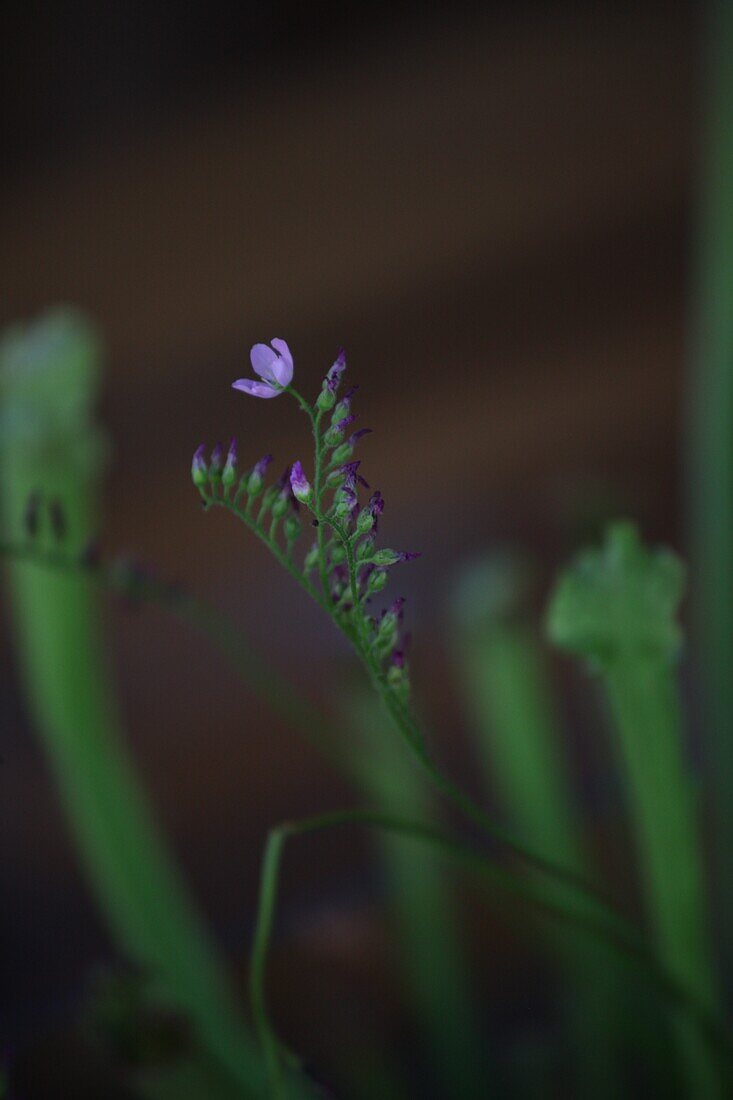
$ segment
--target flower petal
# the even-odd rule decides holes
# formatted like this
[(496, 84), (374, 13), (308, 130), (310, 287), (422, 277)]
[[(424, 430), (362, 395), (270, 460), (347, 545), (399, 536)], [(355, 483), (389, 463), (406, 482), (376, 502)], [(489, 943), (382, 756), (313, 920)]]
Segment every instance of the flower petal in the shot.
[(276, 364), (279, 362), (277, 353), (270, 347), (264, 344), (260, 343), (254, 345), (251, 349), (250, 354), (250, 358), (253, 369), (259, 376), (269, 382), (277, 381)]
[(282, 391), (274, 388), (266, 382), (261, 382), (249, 379), (241, 379), (232, 383), (232, 387), (254, 396), (262, 398), (270, 398), (278, 396)]
[(293, 376), (294, 367), (292, 355), (286, 342), (279, 338), (272, 338), (271, 344), (278, 354), (280, 358), (273, 363), (272, 368), (276, 380), (283, 386), (289, 385)]

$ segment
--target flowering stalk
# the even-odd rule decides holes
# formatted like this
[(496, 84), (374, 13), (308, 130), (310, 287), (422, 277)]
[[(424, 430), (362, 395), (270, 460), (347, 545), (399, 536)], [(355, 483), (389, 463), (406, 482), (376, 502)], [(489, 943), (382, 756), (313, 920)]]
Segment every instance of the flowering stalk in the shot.
[[(253, 368), (264, 377), (263, 370), (278, 381), (268, 381), (268, 393), (260, 393), (242, 379), (233, 386), (257, 397), (292, 396), (308, 419), (314, 439), (314, 470), (312, 491), (306, 492), (303, 483), (308, 484), (301, 463), (295, 463), (295, 484), (313, 518), (317, 533), (316, 545), (307, 551), (300, 567), (278, 536), (278, 521), (302, 507), (293, 488), (293, 467), (289, 467), (277, 483), (264, 491), (257, 515), (246, 499), (252, 473), (246, 470), (235, 490), (223, 486), (220, 474), (224, 452), (216, 445), (207, 465), (205, 448), (196, 450), (193, 479), (206, 509), (217, 506), (233, 512), (266, 546), (304, 591), (333, 619), (363, 663), (373, 685), (398, 730), (435, 787), (467, 817), (519, 859), (569, 890), (568, 904), (589, 903), (601, 909), (612, 923), (620, 920), (616, 910), (601, 893), (575, 870), (558, 865), (524, 843), (519, 843), (441, 771), (429, 752), (409, 704), (410, 684), (401, 603), (394, 604), (378, 618), (371, 615), (372, 600), (385, 588), (391, 568), (419, 557), (416, 553), (375, 548), (374, 541), (385, 506), (380, 491), (373, 492), (364, 506), (359, 503), (358, 490), (370, 487), (360, 472), (359, 460), (338, 464), (334, 458), (338, 448), (326, 443), (325, 417), (338, 424), (350, 412), (355, 386), (337, 402), (337, 393), (346, 364), (342, 353), (326, 376), (319, 397), (312, 407), (291, 384), (293, 359), (285, 340), (272, 340), (276, 352), (256, 344), (251, 353)], [(365, 533), (364, 514), (370, 519)], [(266, 362), (264, 348), (272, 358)], [(311, 578), (317, 567), (318, 580)]]
[[(473, 822), (530, 868), (543, 873), (554, 886), (550, 900), (575, 920), (596, 913), (612, 935), (629, 927), (603, 895), (574, 869), (562, 866), (525, 844), (517, 842), (441, 771), (430, 755), (409, 704), (409, 669), (405, 656), (407, 638), (402, 633), (403, 601), (396, 601), (377, 618), (372, 613), (372, 600), (387, 584), (389, 569), (418, 555), (375, 547), (375, 539), (384, 505), (380, 492), (373, 493), (366, 504), (359, 503), (359, 488), (370, 488), (360, 472), (360, 460), (342, 461), (341, 424), (351, 413), (352, 389), (337, 402), (337, 392), (345, 364), (342, 356), (328, 373), (317, 401), (311, 406), (292, 385), (292, 357), (284, 341), (274, 341), (267, 364), (261, 344), (252, 349), (252, 364), (257, 373), (269, 372), (268, 393), (259, 392), (259, 384), (234, 384), (252, 396), (269, 398), (288, 393), (307, 416), (314, 439), (314, 472), (311, 486), (300, 461), (289, 467), (277, 483), (265, 490), (257, 515), (246, 498), (252, 474), (246, 471), (236, 489), (223, 485), (220, 471), (222, 456), (216, 447), (207, 465), (201, 448), (195, 460), (194, 480), (205, 507), (222, 506), (236, 514), (270, 550), (296, 581), (334, 621), (362, 660), (374, 687), (400, 733), (434, 786)], [(316, 544), (307, 550), (300, 566), (294, 558), (292, 537), (283, 548), (279, 524), (295, 515), (301, 507), (310, 510), (317, 533)], [(330, 423), (324, 427), (324, 420), (330, 412)]]

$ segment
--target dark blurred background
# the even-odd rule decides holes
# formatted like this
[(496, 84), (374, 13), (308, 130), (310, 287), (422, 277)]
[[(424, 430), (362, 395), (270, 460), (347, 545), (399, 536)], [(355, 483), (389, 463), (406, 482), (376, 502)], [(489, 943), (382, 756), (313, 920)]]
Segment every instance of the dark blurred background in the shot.
[[(530, 547), (548, 577), (599, 509), (633, 514), (649, 536), (679, 541), (679, 470), (697, 126), (698, 17), (692, 4), (500, 3), (468, 4), (166, 3), (8, 4), (2, 17), (0, 239), (3, 324), (62, 302), (81, 306), (99, 323), (109, 348), (103, 415), (114, 442), (103, 534), (107, 550), (129, 549), (232, 612), (266, 656), (325, 701), (335, 678), (354, 674), (342, 645), (255, 542), (225, 514), (202, 516), (187, 471), (196, 444), (238, 434), (243, 464), (271, 449), (281, 466), (308, 452), (303, 420), (288, 402), (258, 403), (230, 390), (231, 381), (248, 373), (249, 345), (279, 335), (294, 349), (298, 387), (313, 394), (341, 344), (346, 348), (362, 424), (376, 429), (363, 446), (364, 472), (387, 498), (386, 543), (425, 552), (400, 578), (415, 632), (415, 686), (454, 772), (468, 771), (460, 741), (461, 713), (443, 639), (448, 588), (464, 562), (502, 542)], [(109, 620), (131, 740), (160, 815), (223, 942), (241, 964), (250, 932), (261, 847), (267, 828), (282, 818), (346, 803), (349, 790), (250, 694), (201, 640), (158, 613), (109, 607)], [(86, 974), (111, 952), (78, 871), (15, 681), (10, 633), (4, 617), (0, 646), (2, 741), (2, 934), (11, 1040), (57, 1025), (78, 1001)], [(288, 866), (285, 906), (302, 916), (280, 1009), (317, 1055), (316, 1008), (350, 989), (358, 999), (373, 902), (364, 845), (352, 835), (308, 845)]]

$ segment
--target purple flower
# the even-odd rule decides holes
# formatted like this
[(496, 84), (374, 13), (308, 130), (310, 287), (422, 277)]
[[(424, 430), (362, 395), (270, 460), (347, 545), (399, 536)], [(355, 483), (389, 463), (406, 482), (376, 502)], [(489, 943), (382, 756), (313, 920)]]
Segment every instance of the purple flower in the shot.
[(293, 375), (293, 359), (287, 344), (284, 340), (276, 338), (271, 341), (271, 347), (264, 344), (255, 344), (251, 349), (250, 358), (253, 369), (263, 381), (241, 379), (234, 382), (233, 387), (251, 395), (263, 398), (271, 398), (277, 396), (291, 382)]
[(345, 464), (338, 468), (338, 473), (344, 475), (346, 479), (344, 483), (345, 486), (353, 489), (357, 481), (365, 488), (370, 488), (365, 479), (357, 472), (360, 465), (360, 460), (356, 460)]
[(356, 414), (351, 414), (346, 416), (335, 424), (334, 427), (337, 432), (344, 432), (347, 427), (356, 420)]
[(367, 507), (375, 520), (375, 525), (376, 527), (376, 522), (383, 512), (385, 504), (381, 491), (376, 490), (370, 498)]
[(312, 489), (304, 473), (302, 465), (300, 461), (296, 461), (293, 465), (290, 472), (290, 482), (292, 489), (294, 495), (298, 501), (305, 503), (309, 500), (312, 494)]
[(335, 394), (339, 384), (341, 375), (346, 368), (346, 359), (343, 347), (339, 351), (336, 359), (329, 370), (326, 377), (326, 384), (331, 393)]
[(371, 433), (373, 429), (367, 428), (361, 428), (352, 434), (347, 441), (348, 445), (352, 447), (364, 436)]

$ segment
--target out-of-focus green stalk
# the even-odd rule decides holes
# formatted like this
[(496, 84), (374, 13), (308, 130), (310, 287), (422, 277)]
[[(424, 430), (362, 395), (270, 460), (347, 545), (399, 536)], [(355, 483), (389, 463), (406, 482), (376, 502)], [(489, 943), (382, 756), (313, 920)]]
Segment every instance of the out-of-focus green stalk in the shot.
[[(467, 952), (461, 943), (461, 933), (446, 871), (439, 856), (429, 851), (416, 852), (411, 841), (379, 831), (379, 850), (397, 920), (399, 955), (411, 1003), (431, 1072), (436, 1076), (442, 1094), (477, 1098), (489, 1095), (488, 1074), (475, 1013), (475, 1001), (470, 981)], [(382, 713), (377, 701), (365, 699), (352, 705), (349, 725), (359, 731), (354, 748), (354, 770), (371, 802), (391, 815), (405, 815), (416, 821), (430, 822), (434, 812), (424, 782), (404, 744), (383, 731)]]
[(733, 704), (733, 4), (728, 0), (708, 0), (706, 8), (704, 116), (698, 225), (697, 281), (695, 307), (695, 343), (692, 367), (692, 412), (690, 442), (689, 514), (692, 526), (693, 593), (697, 650), (703, 689), (703, 711), (715, 826), (716, 881), (721, 908), (720, 927), (729, 968), (733, 963)]
[[(706, 893), (695, 808), (693, 778), (684, 758), (680, 705), (675, 680), (675, 663), (682, 639), (676, 616), (684, 585), (682, 564), (668, 551), (649, 552), (640, 542), (633, 526), (619, 523), (610, 528), (603, 549), (585, 552), (560, 580), (550, 606), (548, 627), (554, 642), (587, 658), (600, 673), (614, 715), (639, 859), (643, 892), (660, 962), (713, 1011), (718, 1006), (713, 980)], [(721, 1069), (688, 1020), (673, 1012), (674, 1030), (692, 1096), (708, 1097), (722, 1096)]]
[[(682, 757), (680, 709), (677, 688), (670, 668), (638, 661), (620, 662), (607, 672), (604, 680), (619, 737), (647, 907), (661, 960), (707, 1005), (715, 1005), (704, 887), (696, 822), (694, 787)], [(691, 1031), (686, 1020), (675, 1019), (675, 1032), (695, 1096), (723, 1096), (719, 1075), (698, 1035)]]
[[(482, 765), (485, 787), (497, 795), (513, 831), (547, 858), (585, 875), (589, 871), (582, 831), (565, 762), (554, 700), (540, 647), (538, 633), (521, 608), (528, 589), (528, 569), (518, 554), (497, 554), (468, 569), (460, 579), (453, 597), (455, 645), (459, 674), (472, 717), (471, 728)], [(612, 1053), (615, 1009), (613, 964), (609, 953), (596, 946), (563, 938), (556, 945), (569, 987), (566, 1020), (568, 1046), (579, 1076), (578, 1086), (583, 1095), (617, 1096), (620, 1088)]]
[[(250, 1040), (221, 967), (176, 868), (157, 831), (124, 744), (118, 710), (105, 658), (97, 596), (79, 576), (57, 575), (28, 563), (9, 566), (8, 579), (14, 609), (19, 656), (27, 703), (54, 772), (66, 817), (93, 891), (119, 948), (150, 977), (160, 995), (187, 1015), (202, 1046), (238, 1084), (242, 1095), (257, 1095), (262, 1083), (261, 1061)], [(71, 312), (50, 315), (30, 328), (8, 332), (0, 348), (0, 486), (5, 537), (18, 540), (34, 529), (40, 546), (61, 539), (70, 552), (78, 553), (96, 530), (99, 474), (103, 465), (104, 441), (92, 418), (100, 368), (97, 341), (84, 320)], [(57, 509), (55, 534), (49, 509)], [(29, 511), (29, 499), (40, 502)]]

